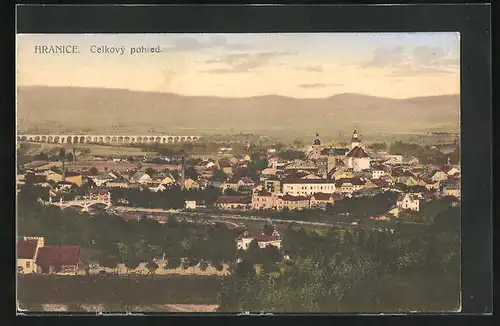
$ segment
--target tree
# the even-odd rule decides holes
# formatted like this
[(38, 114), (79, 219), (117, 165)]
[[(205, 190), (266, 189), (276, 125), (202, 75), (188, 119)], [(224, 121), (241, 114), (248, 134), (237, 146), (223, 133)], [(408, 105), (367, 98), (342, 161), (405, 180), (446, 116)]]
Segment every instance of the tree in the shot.
[(166, 269), (174, 269), (174, 270), (180, 267), (182, 262), (181, 263), (181, 259), (177, 257), (169, 257), (165, 266)]
[(156, 170), (150, 167), (148, 167), (145, 171), (145, 173), (149, 175), (150, 176), (154, 176), (157, 172)]
[(199, 178), (199, 174), (198, 173), (194, 167), (190, 166), (185, 170), (185, 174), (186, 178), (189, 178), (193, 180), (197, 180)]
[(212, 179), (216, 181), (223, 181), (227, 180), (228, 176), (221, 170), (216, 170), (213, 174)]
[(97, 168), (96, 167), (92, 167), (89, 169), (90, 175), (97, 175), (99, 172)]
[(127, 272), (129, 272), (136, 269), (139, 265), (140, 263), (138, 258), (133, 256), (129, 256), (131, 257), (127, 257), (124, 261), (124, 264), (127, 269)]
[(254, 264), (257, 264), (261, 262), (261, 250), (259, 246), (258, 242), (256, 238), (254, 238), (250, 243), (245, 253), (245, 260), (246, 260)]
[(373, 143), (368, 146), (368, 148), (369, 148), (376, 152), (382, 151), (387, 149), (387, 144), (384, 142), (380, 142), (382, 143)]
[(272, 223), (272, 222), (267, 220), (264, 225), (263, 227), (263, 231), (264, 235), (268, 236), (272, 236), (273, 232), (274, 234), (275, 229)]
[(147, 273), (150, 275), (154, 275), (156, 271), (158, 268), (158, 264), (152, 260), (149, 260), (146, 265), (146, 269), (147, 268), (149, 272)]
[(201, 260), (199, 266), (201, 271), (206, 271), (208, 269), (209, 265), (209, 263), (205, 260)]
[(103, 267), (111, 269), (116, 271), (118, 264), (117, 258), (112, 256), (103, 256), (103, 257), (99, 259), (99, 265)]

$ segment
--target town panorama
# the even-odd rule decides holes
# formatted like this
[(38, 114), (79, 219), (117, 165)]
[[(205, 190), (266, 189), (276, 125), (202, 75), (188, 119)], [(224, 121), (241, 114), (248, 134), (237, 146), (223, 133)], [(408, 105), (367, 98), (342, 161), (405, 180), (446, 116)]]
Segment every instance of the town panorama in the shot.
[[(348, 34), (348, 38), (333, 34), (216, 35), (178, 34), (151, 36), (117, 35), (115, 40), (104, 35), (70, 36), (18, 35), (17, 179), (17, 302), (19, 311), (144, 312), (362, 312), (457, 311), (460, 300), (460, 229), (461, 177), (458, 92), (452, 76), (460, 76), (453, 57), (459, 46), (452, 33), (390, 34)], [(156, 52), (120, 59), (105, 53), (84, 53), (86, 48), (103, 43), (128, 49), (133, 43), (158, 48)], [(132, 79), (97, 78), (101, 71), (139, 76), (142, 71), (161, 71), (142, 84)], [(76, 56), (38, 51), (55, 45), (80, 49)], [(328, 71), (337, 71), (338, 81), (332, 80)], [(449, 72), (437, 75), (430, 67)], [(348, 66), (349, 60), (359, 60), (359, 64)], [(358, 79), (349, 85), (351, 75)], [(359, 54), (361, 48), (371, 55)]]

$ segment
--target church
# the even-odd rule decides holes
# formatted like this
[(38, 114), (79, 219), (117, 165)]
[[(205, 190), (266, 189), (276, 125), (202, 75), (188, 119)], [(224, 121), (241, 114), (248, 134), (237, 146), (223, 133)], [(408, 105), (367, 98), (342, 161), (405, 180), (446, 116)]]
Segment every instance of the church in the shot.
[(319, 138), (319, 134), (317, 133), (312, 145), (307, 152), (307, 158), (310, 160), (317, 160), (321, 155), (322, 146), (321, 145), (321, 141)]
[(371, 159), (369, 155), (365, 151), (364, 147), (359, 138), (356, 130), (354, 130), (353, 135), (351, 142), (351, 147), (350, 151), (346, 154), (345, 159), (345, 164), (347, 168), (352, 169), (356, 172), (365, 170), (369, 170), (371, 166)]

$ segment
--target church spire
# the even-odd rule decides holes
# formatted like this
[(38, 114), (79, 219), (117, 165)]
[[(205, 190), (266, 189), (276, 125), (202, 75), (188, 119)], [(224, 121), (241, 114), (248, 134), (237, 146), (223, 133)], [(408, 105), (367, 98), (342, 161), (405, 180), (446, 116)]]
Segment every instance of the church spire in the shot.
[(361, 146), (361, 142), (358, 136), (357, 130), (355, 129), (354, 129), (352, 138), (351, 143), (351, 149), (355, 147), (357, 147)]
[(319, 133), (316, 133), (316, 137), (313, 144), (316, 145), (321, 145), (321, 142), (319, 138)]

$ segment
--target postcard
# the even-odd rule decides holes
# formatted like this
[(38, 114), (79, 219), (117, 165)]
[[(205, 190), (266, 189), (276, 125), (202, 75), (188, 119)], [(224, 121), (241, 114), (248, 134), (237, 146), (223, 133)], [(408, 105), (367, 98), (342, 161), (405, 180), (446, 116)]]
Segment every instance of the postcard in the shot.
[(460, 115), (460, 36), (457, 32), (419, 33), (87, 34), (16, 34), (17, 201), (17, 299), (19, 312), (81, 312), (102, 314), (163, 312), (168, 313), (218, 312), (245, 314), (308, 313), (355, 313), (457, 312), (461, 310), (460, 227), (461, 214)]

